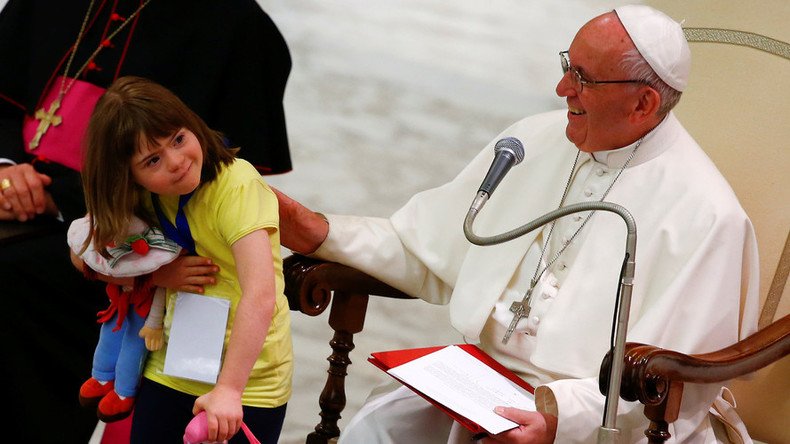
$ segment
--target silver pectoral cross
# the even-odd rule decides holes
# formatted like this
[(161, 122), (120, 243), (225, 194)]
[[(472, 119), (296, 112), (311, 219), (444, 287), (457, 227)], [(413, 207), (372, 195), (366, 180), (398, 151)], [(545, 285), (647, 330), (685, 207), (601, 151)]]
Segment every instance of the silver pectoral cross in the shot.
[(62, 121), (62, 117), (55, 114), (55, 112), (60, 108), (60, 100), (56, 100), (51, 103), (49, 110), (45, 111), (43, 107), (35, 112), (35, 118), (40, 121), (35, 134), (29, 144), (29, 148), (31, 151), (37, 148), (43, 135), (46, 133), (50, 126), (58, 126)]
[(523, 318), (528, 317), (531, 309), (529, 303), (530, 305), (531, 296), (535, 285), (533, 282), (521, 301), (514, 301), (511, 305), (509, 309), (514, 314), (510, 324), (502, 340), (502, 344), (507, 344), (519, 321)]

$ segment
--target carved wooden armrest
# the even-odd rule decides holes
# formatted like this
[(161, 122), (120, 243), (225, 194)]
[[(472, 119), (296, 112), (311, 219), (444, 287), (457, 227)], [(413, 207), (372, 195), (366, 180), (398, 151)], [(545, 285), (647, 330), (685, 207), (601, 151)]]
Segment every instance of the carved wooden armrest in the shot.
[(323, 313), (330, 304), (329, 325), (334, 331), (334, 336), (329, 343), (333, 352), (328, 358), (329, 364), (327, 380), (319, 398), (321, 421), (307, 437), (306, 443), (325, 443), (341, 434), (337, 424), (346, 403), (344, 382), (350, 360), (349, 353), (354, 348), (353, 334), (362, 332), (369, 295), (403, 299), (414, 299), (404, 293), (354, 268), (337, 263), (324, 261), (295, 254), (284, 259), (283, 270), (285, 281), (285, 294), (288, 299), (291, 310), (298, 311), (314, 317)]
[[(749, 337), (723, 349), (711, 353), (688, 355), (649, 345), (634, 343), (626, 343), (622, 381), (620, 396), (627, 401), (638, 401), (645, 405), (645, 415), (651, 422), (645, 433), (651, 443), (665, 442), (669, 437), (668, 424), (677, 420), (684, 383), (716, 383), (726, 381), (749, 374), (785, 357), (790, 353), (790, 315), (786, 315)], [(607, 392), (611, 355), (607, 353), (602, 365), (599, 381), (602, 394)]]

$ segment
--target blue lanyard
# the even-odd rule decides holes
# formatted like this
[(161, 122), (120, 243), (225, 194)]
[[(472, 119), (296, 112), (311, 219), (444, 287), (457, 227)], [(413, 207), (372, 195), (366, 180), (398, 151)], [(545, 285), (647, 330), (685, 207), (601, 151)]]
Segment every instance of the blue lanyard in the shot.
[(181, 195), (179, 199), (178, 210), (176, 216), (176, 225), (174, 226), (167, 218), (160, 207), (158, 195), (151, 194), (153, 206), (164, 233), (166, 236), (174, 241), (192, 255), (197, 255), (194, 240), (192, 237), (188, 222), (183, 209), (191, 197), (194, 191), (188, 194)]

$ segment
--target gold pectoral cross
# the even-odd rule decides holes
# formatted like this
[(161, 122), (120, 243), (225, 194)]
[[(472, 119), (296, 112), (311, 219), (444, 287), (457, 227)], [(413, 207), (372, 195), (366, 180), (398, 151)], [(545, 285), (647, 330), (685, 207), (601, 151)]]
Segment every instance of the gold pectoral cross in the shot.
[(50, 126), (58, 126), (62, 121), (62, 117), (55, 114), (61, 105), (60, 100), (54, 100), (50, 106), (49, 111), (45, 111), (43, 107), (35, 112), (35, 119), (40, 120), (35, 135), (29, 144), (29, 148), (31, 151), (37, 148), (43, 135), (46, 133)]

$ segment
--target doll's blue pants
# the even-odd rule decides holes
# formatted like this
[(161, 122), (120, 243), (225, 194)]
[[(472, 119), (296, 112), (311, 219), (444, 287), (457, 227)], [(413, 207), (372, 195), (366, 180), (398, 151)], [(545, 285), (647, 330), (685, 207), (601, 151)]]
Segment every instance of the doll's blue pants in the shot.
[(139, 331), (144, 325), (145, 319), (137, 314), (131, 306), (120, 330), (113, 332), (112, 330), (116, 325), (118, 314), (102, 324), (98, 343), (94, 353), (92, 373), (92, 377), (100, 381), (107, 381), (114, 380), (115, 390), (118, 395), (126, 397), (136, 396), (137, 391), (147, 353), (144, 339), (138, 336)]

